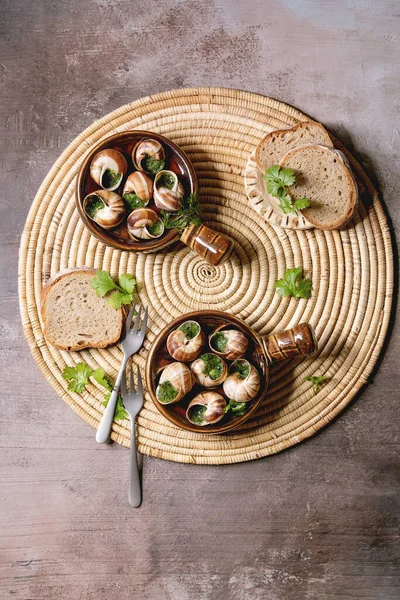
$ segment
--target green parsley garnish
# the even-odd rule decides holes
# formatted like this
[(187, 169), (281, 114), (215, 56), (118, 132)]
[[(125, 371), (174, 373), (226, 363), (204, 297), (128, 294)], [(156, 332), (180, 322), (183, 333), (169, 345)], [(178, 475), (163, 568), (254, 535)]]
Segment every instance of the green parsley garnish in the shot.
[(91, 285), (95, 290), (98, 296), (102, 297), (107, 296), (108, 303), (115, 309), (120, 309), (122, 305), (127, 305), (131, 304), (134, 296), (136, 281), (131, 274), (123, 274), (119, 276), (119, 286), (106, 271), (96, 271), (96, 275), (92, 281)]
[(226, 347), (228, 340), (227, 336), (222, 332), (217, 332), (212, 336), (211, 340), (211, 344), (212, 348), (218, 352), (223, 353), (225, 352)]
[(110, 379), (108, 375), (106, 375), (104, 370), (102, 367), (98, 367), (97, 369), (93, 371), (91, 375), (96, 382), (103, 387), (104, 387), (109, 391), (111, 392), (113, 388), (113, 384), (111, 379)]
[(103, 209), (105, 205), (103, 201), (100, 197), (95, 194), (92, 194), (88, 199), (85, 206), (85, 211), (89, 217), (93, 219), (99, 210)]
[(318, 387), (328, 379), (326, 376), (309, 376), (304, 379), (304, 381), (310, 381), (312, 384), (314, 395), (316, 395), (318, 391)]
[[(93, 373), (93, 379), (100, 385), (106, 388), (109, 391), (105, 392), (103, 406), (107, 407), (113, 388), (113, 383), (111, 379), (105, 373), (103, 368), (99, 366)], [(114, 420), (122, 420), (128, 418), (128, 414), (124, 407), (122, 397), (119, 393), (117, 400), (114, 416)]]
[(102, 186), (107, 189), (115, 186), (121, 182), (122, 178), (122, 173), (115, 171), (111, 169), (106, 169), (103, 174), (102, 181)]
[(230, 373), (233, 374), (237, 374), (238, 379), (243, 380), (244, 380), (249, 376), (250, 372), (250, 365), (246, 362), (239, 360), (235, 360), (232, 364), (230, 368)]
[(195, 423), (200, 425), (203, 423), (204, 419), (204, 413), (205, 413), (207, 409), (205, 406), (199, 405), (194, 405), (189, 411), (190, 420)]
[(144, 162), (144, 168), (147, 172), (155, 174), (164, 169), (165, 165), (165, 160), (156, 160), (154, 159), (150, 156), (146, 156), (143, 162)]
[(123, 195), (123, 199), (127, 208), (127, 209), (131, 211), (137, 208), (141, 208), (145, 206), (146, 202), (141, 199), (134, 193), (126, 193)]
[[(123, 400), (121, 396), (119, 395), (118, 394), (114, 417), (115, 420), (121, 420), (126, 419), (128, 418), (128, 414), (123, 404)], [(109, 400), (111, 396), (111, 392), (107, 392), (104, 396), (104, 402), (102, 403), (105, 408), (108, 404)]]
[(93, 370), (86, 364), (81, 362), (74, 367), (66, 366), (63, 371), (63, 378), (68, 381), (68, 390), (78, 393), (82, 393), (89, 382), (89, 377), (93, 374)]
[(180, 233), (192, 223), (196, 225), (201, 225), (200, 211), (200, 203), (197, 192), (195, 193), (183, 198), (179, 212), (171, 214), (165, 211), (161, 211), (161, 214), (164, 224), (166, 230), (171, 229), (175, 229)]
[(223, 364), (221, 358), (213, 354), (209, 353), (208, 354), (204, 354), (200, 357), (202, 360), (204, 365), (203, 369), (203, 373), (209, 376), (213, 380), (217, 380), (222, 375), (223, 369)]
[(160, 403), (167, 404), (171, 403), (177, 396), (179, 392), (171, 383), (170, 381), (165, 381), (158, 385), (156, 396)]
[(159, 220), (158, 220), (154, 223), (147, 226), (147, 229), (152, 236), (156, 237), (161, 235), (163, 231), (163, 223)]
[(275, 165), (266, 170), (264, 177), (267, 183), (267, 190), (270, 195), (279, 199), (279, 205), (284, 214), (296, 213), (296, 210), (301, 210), (310, 206), (310, 202), (308, 198), (304, 198), (298, 199), (293, 202), (291, 197), (286, 188), (292, 186), (295, 182), (295, 178), (294, 171), (289, 168), (282, 168), (278, 165)]
[[(95, 371), (85, 363), (81, 362), (74, 367), (70, 367), (66, 366), (63, 371), (63, 376), (68, 382), (68, 389), (77, 393), (82, 393), (90, 382), (88, 378), (92, 377), (100, 386), (104, 387), (107, 391), (104, 396), (103, 406), (107, 406), (114, 385), (111, 379), (105, 373), (104, 368), (98, 367)], [(118, 420), (122, 420), (128, 417), (123, 404), (122, 397), (118, 395), (114, 419)]]
[(179, 330), (183, 331), (187, 339), (190, 340), (194, 338), (199, 334), (200, 328), (199, 324), (193, 321), (188, 321), (190, 322), (183, 323), (179, 328)]
[(300, 298), (310, 298), (312, 289), (312, 285), (311, 280), (303, 277), (301, 267), (296, 267), (298, 268), (287, 269), (283, 278), (278, 280), (275, 284), (276, 291), (281, 296), (286, 297), (291, 296), (297, 299)]
[(224, 412), (226, 413), (231, 412), (233, 416), (238, 416), (236, 417), (242, 416), (246, 412), (247, 406), (245, 402), (237, 402), (229, 398), (229, 402), (226, 407)]
[(166, 188), (171, 190), (174, 186), (176, 181), (174, 176), (170, 173), (166, 172), (163, 172), (157, 180), (156, 184), (157, 188), (162, 187), (166, 187)]
[(297, 210), (302, 210), (309, 207), (310, 205), (310, 201), (308, 198), (304, 197), (305, 198), (301, 198), (294, 201), (294, 208)]

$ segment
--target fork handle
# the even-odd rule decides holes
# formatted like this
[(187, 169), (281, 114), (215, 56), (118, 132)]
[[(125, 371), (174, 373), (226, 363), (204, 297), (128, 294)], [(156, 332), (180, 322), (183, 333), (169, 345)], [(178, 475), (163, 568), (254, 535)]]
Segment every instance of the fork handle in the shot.
[(108, 440), (111, 430), (114, 419), (115, 410), (118, 396), (119, 389), (123, 373), (126, 368), (127, 360), (128, 360), (125, 355), (124, 358), (108, 403), (106, 407), (98, 429), (96, 433), (96, 441), (99, 443), (104, 443)]
[(135, 507), (139, 507), (142, 501), (141, 488), (138, 466), (137, 459), (136, 445), (135, 424), (135, 420), (131, 418), (131, 429), (130, 452), (130, 471), (129, 494), (129, 502), (131, 506)]

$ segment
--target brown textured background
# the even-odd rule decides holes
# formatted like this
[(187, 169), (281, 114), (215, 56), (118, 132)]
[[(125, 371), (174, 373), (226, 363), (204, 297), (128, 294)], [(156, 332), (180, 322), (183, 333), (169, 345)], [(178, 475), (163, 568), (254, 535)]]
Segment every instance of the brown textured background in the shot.
[(104, 600), (112, 595), (121, 600), (285, 600), (339, 598), (389, 600), (400, 597), (399, 548), (399, 368), (400, 334), (397, 326), (374, 382), (335, 423), (307, 442), (281, 454), (259, 461), (227, 467), (195, 467), (144, 458), (144, 505), (137, 511), (127, 505), (128, 451), (120, 446), (97, 446), (91, 428), (78, 418), (53, 392), (34, 365), (20, 327), (16, 283), (19, 238), (30, 203), (45, 174), (66, 145), (93, 120), (141, 96), (183, 86), (214, 85), (246, 89), (281, 99), (323, 122), (356, 155), (380, 189), (396, 230), (400, 220), (398, 197), (400, 122), (400, 15), (398, 2), (288, 0), (284, 1), (204, 0), (191, 1), (53, 0), (2, 0), (0, 7), (1, 281), (0, 292), (1, 362), (2, 366), (0, 483), (0, 597), (27, 600), (89, 599)]

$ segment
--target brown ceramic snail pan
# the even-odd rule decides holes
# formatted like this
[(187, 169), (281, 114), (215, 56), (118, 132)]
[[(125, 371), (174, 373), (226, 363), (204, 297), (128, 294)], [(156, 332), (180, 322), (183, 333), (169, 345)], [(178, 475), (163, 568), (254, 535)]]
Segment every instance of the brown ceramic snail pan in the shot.
[[(266, 337), (261, 337), (250, 327), (240, 319), (230, 314), (218, 311), (205, 310), (184, 314), (175, 319), (162, 330), (153, 343), (146, 362), (146, 380), (147, 388), (156, 407), (170, 422), (179, 427), (192, 432), (204, 434), (221, 434), (238, 427), (254, 414), (258, 407), (266, 398), (269, 380), (269, 364), (276, 361), (312, 353), (316, 350), (317, 344), (313, 330), (308, 324), (302, 324), (288, 331)], [(202, 353), (207, 353), (211, 352), (208, 339), (212, 333), (226, 329), (237, 330), (243, 333), (247, 338), (249, 343), (244, 358), (256, 368), (260, 377), (260, 388), (258, 394), (251, 400), (246, 403), (246, 412), (240, 416), (235, 416), (230, 410), (218, 423), (201, 426), (191, 423), (185, 415), (190, 402), (197, 394), (207, 391), (215, 391), (224, 396), (222, 386), (208, 390), (197, 384), (177, 403), (169, 404), (163, 404), (158, 401), (156, 395), (157, 386), (164, 368), (175, 361), (168, 352), (167, 341), (169, 334), (177, 329), (186, 321), (197, 321), (206, 336)]]
[[(253, 414), (265, 396), (268, 382), (268, 371), (262, 347), (254, 332), (243, 322), (239, 319), (226, 313), (215, 311), (199, 311), (182, 315), (174, 320), (162, 330), (154, 342), (149, 353), (146, 365), (146, 384), (153, 401), (162, 414), (170, 421), (179, 427), (193, 432), (205, 434), (216, 434), (226, 432), (238, 426)], [(190, 402), (197, 394), (207, 391), (214, 391), (224, 395), (222, 385), (208, 390), (196, 383), (191, 391), (178, 402), (173, 404), (161, 404), (156, 397), (156, 389), (163, 369), (169, 364), (175, 362), (167, 350), (167, 339), (170, 333), (179, 328), (185, 321), (195, 320), (200, 326), (205, 335), (205, 341), (203, 346), (202, 353), (212, 353), (208, 341), (209, 336), (217, 330), (235, 329), (245, 334), (249, 342), (247, 353), (242, 357), (246, 359), (258, 370), (261, 381), (260, 391), (255, 398), (247, 403), (245, 415), (239, 417), (232, 416), (228, 413), (219, 423), (202, 426), (193, 424), (186, 419), (186, 411)]]
[[(127, 177), (136, 170), (132, 160), (132, 151), (140, 142), (149, 139), (157, 140), (163, 146), (166, 156), (166, 169), (173, 171), (178, 177), (184, 188), (185, 194), (192, 194), (197, 192), (198, 186), (195, 170), (189, 158), (177, 145), (167, 138), (154, 132), (135, 130), (112, 135), (97, 144), (86, 157), (79, 171), (76, 184), (76, 198), (77, 206), (81, 219), (92, 234), (105, 244), (121, 250), (149, 252), (154, 252), (170, 245), (178, 240), (178, 234), (173, 230), (166, 231), (160, 238), (148, 240), (135, 240), (130, 237), (127, 230), (127, 215), (119, 226), (112, 229), (106, 229), (100, 226), (88, 217), (83, 207), (84, 200), (86, 196), (100, 189), (98, 184), (93, 180), (90, 174), (90, 166), (97, 153), (103, 150), (113, 149), (119, 151), (124, 157), (127, 163), (127, 170), (118, 188), (113, 190), (121, 196)], [(158, 213), (158, 208), (152, 205), (151, 209)]]

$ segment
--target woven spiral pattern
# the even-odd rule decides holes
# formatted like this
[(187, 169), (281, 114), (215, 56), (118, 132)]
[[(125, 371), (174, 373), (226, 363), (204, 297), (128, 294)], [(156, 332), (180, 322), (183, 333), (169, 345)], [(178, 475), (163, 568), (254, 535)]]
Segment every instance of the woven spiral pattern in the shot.
[[(209, 464), (221, 464), (250, 460), (280, 451), (308, 437), (325, 425), (344, 408), (366, 382), (381, 350), (390, 317), (393, 281), (393, 264), (391, 242), (386, 219), (377, 195), (361, 168), (347, 152), (359, 183), (361, 202), (352, 224), (344, 231), (296, 230), (282, 229), (265, 221), (248, 204), (243, 182), (244, 171), (249, 155), (261, 137), (273, 129), (292, 125), (307, 118), (295, 109), (266, 97), (230, 89), (200, 88), (177, 90), (138, 100), (115, 111), (95, 123), (75, 139), (53, 166), (38, 192), (29, 214), (21, 242), (19, 271), (20, 303), (24, 331), (36, 362), (57, 393), (91, 426), (97, 427), (102, 414), (102, 391), (93, 385), (82, 395), (69, 392), (62, 376), (63, 367), (83, 360), (93, 367), (102, 365), (110, 376), (116, 376), (122, 356), (119, 345), (105, 350), (88, 350), (77, 353), (62, 352), (46, 344), (43, 334), (39, 311), (41, 288), (49, 276), (66, 267), (85, 265), (107, 270), (114, 276), (124, 272), (135, 273), (140, 286), (140, 299), (150, 310), (149, 335), (135, 362), (143, 368), (148, 350), (157, 333), (173, 318), (187, 311), (210, 308), (228, 311), (240, 317), (262, 334), (291, 327), (300, 322), (310, 322), (316, 330), (320, 348), (318, 355), (305, 360), (282, 363), (274, 369), (267, 399), (253, 418), (239, 430), (225, 436), (202, 436), (179, 430), (166, 421), (147, 396), (139, 418), (139, 452), (176, 461)], [(89, 234), (80, 220), (75, 205), (74, 188), (76, 176), (85, 154), (101, 139), (111, 134), (131, 129), (153, 130), (170, 138), (187, 152), (193, 162), (198, 175), (206, 223), (235, 239), (235, 251), (227, 263), (218, 268), (210, 267), (186, 247), (178, 244), (156, 254), (138, 254), (118, 251), (104, 245)], [(313, 282), (314, 290), (310, 300), (297, 300), (279, 297), (274, 290), (274, 283), (289, 267), (302, 266)], [(129, 422), (114, 423), (112, 439), (129, 446)], [(328, 380), (315, 396), (305, 376), (326, 375)]]

